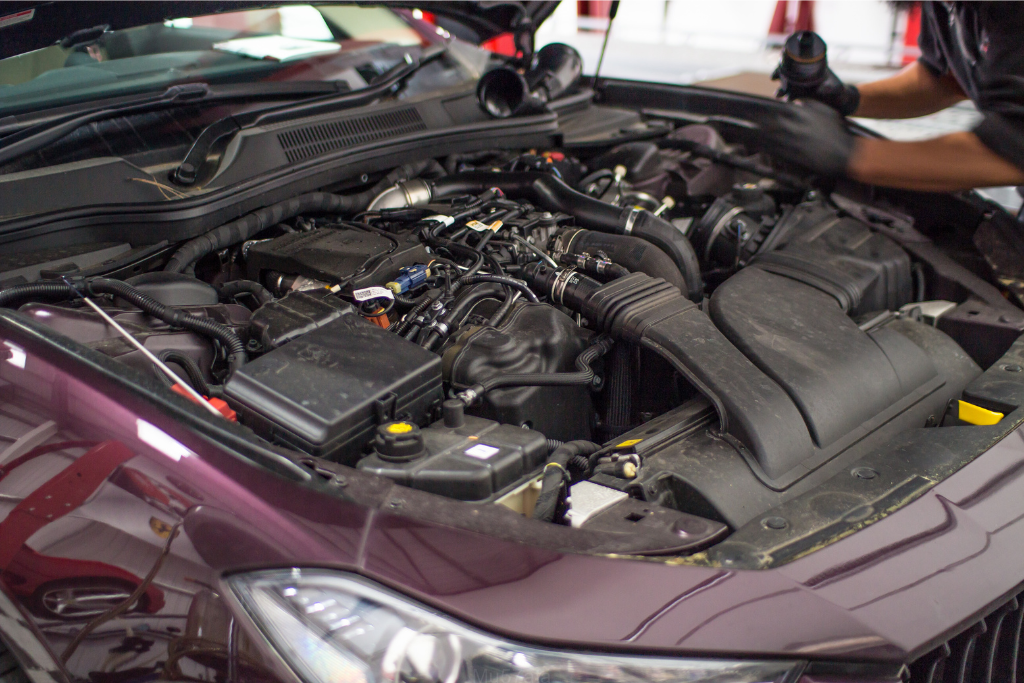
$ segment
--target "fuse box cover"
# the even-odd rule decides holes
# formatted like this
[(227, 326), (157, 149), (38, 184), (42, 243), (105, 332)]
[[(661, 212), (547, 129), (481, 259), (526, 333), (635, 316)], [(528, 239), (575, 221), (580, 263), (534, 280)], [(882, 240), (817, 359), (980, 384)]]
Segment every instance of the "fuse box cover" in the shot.
[(243, 366), (232, 375), (225, 386), (225, 394), (245, 411), (260, 432), (291, 444), (314, 455), (347, 462), (355, 459), (371, 439), (378, 424), (399, 417), (420, 423), (428, 422), (430, 413), (442, 399), (441, 357), (354, 315), (345, 315), (274, 350)]

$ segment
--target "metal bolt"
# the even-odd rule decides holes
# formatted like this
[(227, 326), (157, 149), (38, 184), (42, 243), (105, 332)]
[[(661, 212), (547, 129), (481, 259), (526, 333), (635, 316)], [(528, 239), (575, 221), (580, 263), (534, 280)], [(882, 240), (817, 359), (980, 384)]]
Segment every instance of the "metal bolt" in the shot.
[(1001, 366), (1001, 369), (1007, 372), (1015, 373), (1019, 373), (1022, 369), (1020, 365), (1014, 364), (1005, 364)]
[(850, 471), (854, 477), (865, 480), (873, 479), (878, 476), (879, 473), (875, 470), (869, 467), (857, 467)]
[(401, 509), (404, 505), (404, 500), (398, 499), (390, 501), (389, 506), (394, 509)]
[(767, 529), (778, 530), (784, 529), (788, 527), (788, 521), (782, 517), (775, 516), (769, 517), (762, 520), (762, 526)]
[(360, 182), (364, 183), (368, 182), (369, 178), (369, 176), (365, 173), (360, 176)]

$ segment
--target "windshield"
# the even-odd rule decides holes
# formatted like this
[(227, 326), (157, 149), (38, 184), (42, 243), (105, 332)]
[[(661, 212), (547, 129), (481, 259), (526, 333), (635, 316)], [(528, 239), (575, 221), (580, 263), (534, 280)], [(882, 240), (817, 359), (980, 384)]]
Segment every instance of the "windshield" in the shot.
[[(84, 27), (51, 47), (0, 60), (0, 114), (9, 114), (165, 88), (174, 82), (191, 81), (214, 83), (308, 80), (341, 80), (354, 90), (394, 64), (394, 57), (379, 48), (393, 46), (427, 46), (427, 39), (391, 10), (381, 7), (291, 5), (282, 7), (174, 19), (129, 29), (109, 31), (102, 27)], [(365, 58), (353, 61), (354, 52)]]

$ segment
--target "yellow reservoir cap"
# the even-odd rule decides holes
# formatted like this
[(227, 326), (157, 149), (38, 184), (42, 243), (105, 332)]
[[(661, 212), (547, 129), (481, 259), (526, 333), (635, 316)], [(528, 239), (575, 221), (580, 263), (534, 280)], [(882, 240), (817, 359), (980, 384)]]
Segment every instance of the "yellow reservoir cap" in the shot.
[(413, 428), (411, 424), (403, 422), (398, 422), (388, 425), (386, 428), (386, 432), (394, 434), (399, 434), (411, 432)]
[(995, 425), (1004, 417), (1003, 413), (988, 410), (961, 400), (959, 400), (958, 417), (961, 421), (974, 425), (983, 426)]

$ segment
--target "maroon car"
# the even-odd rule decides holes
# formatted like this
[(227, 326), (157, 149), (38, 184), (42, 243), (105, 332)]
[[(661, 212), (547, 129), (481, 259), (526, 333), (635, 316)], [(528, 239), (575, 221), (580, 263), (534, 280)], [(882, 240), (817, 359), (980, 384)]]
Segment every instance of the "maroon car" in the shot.
[[(726, 92), (583, 76), (580, 55), (564, 44), (534, 49), (533, 34), (555, 3), (264, 4), (98, 2), (0, 5), (0, 562), (0, 683), (185, 681), (231, 683), (957, 682), (1017, 681), (1024, 603), (1024, 341), (1024, 244), (1018, 219), (977, 194), (915, 194), (815, 176), (761, 152), (758, 126), (790, 104)], [(508, 33), (516, 54), (501, 57), (476, 46)]]

